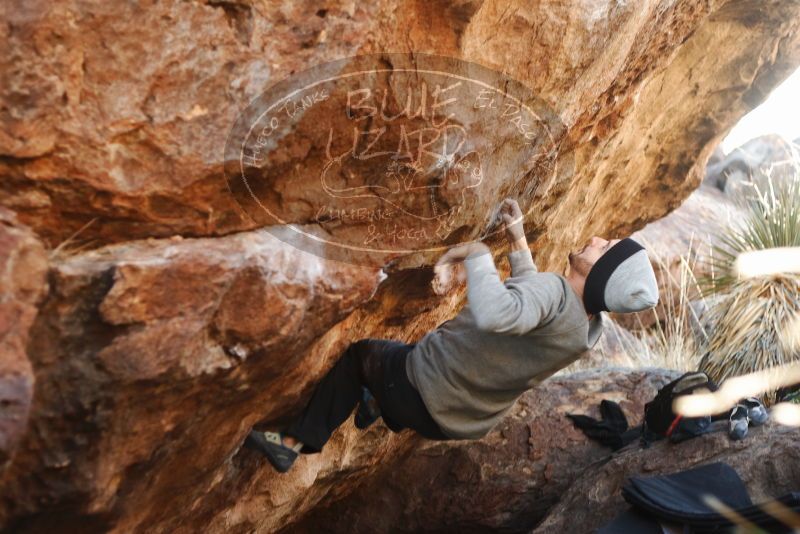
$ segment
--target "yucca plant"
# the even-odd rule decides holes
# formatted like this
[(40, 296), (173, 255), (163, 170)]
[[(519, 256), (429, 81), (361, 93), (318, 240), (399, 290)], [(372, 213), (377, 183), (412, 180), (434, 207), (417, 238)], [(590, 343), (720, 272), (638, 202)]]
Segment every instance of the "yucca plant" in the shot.
[(794, 168), (794, 176), (779, 181), (773, 180), (770, 169), (763, 171), (767, 190), (761, 191), (754, 181), (749, 188), (733, 199), (740, 206), (746, 217), (728, 233), (717, 235), (717, 244), (712, 246), (710, 256), (705, 262), (707, 275), (698, 280), (705, 294), (720, 292), (729, 287), (737, 278), (733, 268), (736, 258), (743, 252), (781, 247), (800, 247), (800, 171), (798, 162)]
[[(755, 277), (731, 283), (724, 296), (710, 311), (710, 321), (714, 326), (708, 343), (704, 348), (705, 354), (700, 363), (700, 369), (709, 374), (715, 381), (720, 382), (729, 377), (738, 376), (788, 363), (796, 360), (798, 355), (795, 347), (787, 346), (783, 340), (785, 329), (800, 308), (800, 277), (793, 275), (774, 275), (767, 277)], [(775, 400), (774, 392), (770, 392), (765, 398), (770, 403)]]
[[(766, 369), (798, 359), (798, 349), (784, 342), (786, 330), (800, 312), (800, 274), (784, 273), (740, 278), (733, 267), (736, 257), (743, 252), (781, 247), (800, 247), (800, 181), (796, 172), (794, 179), (786, 179), (776, 182), (766, 173), (766, 192), (754, 187), (752, 193), (740, 198), (745, 216), (741, 223), (731, 229), (729, 234), (717, 236), (719, 244), (713, 247), (710, 265), (711, 275), (700, 281), (705, 293), (715, 292), (719, 297), (709, 311), (710, 323), (714, 325), (707, 344), (702, 347), (701, 369), (718, 382), (730, 377)], [(765, 393), (764, 400), (770, 404), (775, 401), (775, 391)]]
[(798, 390), (793, 392), (786, 395), (782, 400), (784, 402), (788, 402), (796, 404), (800, 404), (800, 390)]

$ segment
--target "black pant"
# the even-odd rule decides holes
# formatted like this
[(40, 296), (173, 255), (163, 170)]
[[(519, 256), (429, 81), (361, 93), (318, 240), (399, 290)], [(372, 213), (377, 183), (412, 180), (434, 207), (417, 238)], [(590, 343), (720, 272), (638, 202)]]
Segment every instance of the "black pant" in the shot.
[(390, 340), (374, 339), (363, 339), (351, 344), (339, 360), (330, 370), (317, 386), (308, 404), (300, 416), (291, 423), (284, 433), (305, 443), (302, 452), (307, 453), (319, 452), (335, 430), (351, 415), (362, 396), (362, 385), (367, 387), (378, 403), (384, 423), (395, 433), (409, 427), (428, 439), (441, 440), (449, 439), (431, 417), (417, 391), (408, 379), (405, 367), (406, 358), (414, 345)]

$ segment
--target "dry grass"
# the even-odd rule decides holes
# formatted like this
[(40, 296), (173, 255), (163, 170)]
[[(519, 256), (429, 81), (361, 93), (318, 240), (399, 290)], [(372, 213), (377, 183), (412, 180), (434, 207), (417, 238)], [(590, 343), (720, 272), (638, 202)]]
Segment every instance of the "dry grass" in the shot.
[[(673, 270), (663, 257), (658, 256), (654, 257), (656, 270), (660, 279), (664, 281), (659, 298), (661, 319), (656, 309), (646, 311), (655, 315), (654, 327), (648, 330), (644, 328), (640, 316), (636, 316), (640, 327), (634, 335), (638, 345), (629, 348), (635, 352), (630, 357), (637, 356), (642, 365), (687, 371), (696, 369), (699, 362), (696, 338), (699, 336), (703, 342), (709, 335), (691, 303), (695, 296), (702, 307), (706, 306), (705, 298), (701, 293), (700, 285), (695, 275), (698, 259), (692, 239), (686, 253), (678, 258), (677, 274)], [(641, 237), (642, 244), (648, 249), (654, 250), (654, 246)]]
[(60, 243), (48, 253), (49, 261), (57, 261), (92, 248), (94, 243), (90, 240), (82, 243), (78, 242), (79, 236), (88, 228), (97, 221), (97, 218), (93, 218), (66, 239)]

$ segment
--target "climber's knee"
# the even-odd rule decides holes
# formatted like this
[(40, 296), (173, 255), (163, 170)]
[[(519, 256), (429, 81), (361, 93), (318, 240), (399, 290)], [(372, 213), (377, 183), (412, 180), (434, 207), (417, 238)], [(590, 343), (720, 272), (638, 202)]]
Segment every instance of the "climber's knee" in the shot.
[(383, 380), (383, 353), (373, 346), (372, 350), (368, 350), (363, 353), (360, 360), (360, 368), (362, 384), (365, 386), (380, 400)]

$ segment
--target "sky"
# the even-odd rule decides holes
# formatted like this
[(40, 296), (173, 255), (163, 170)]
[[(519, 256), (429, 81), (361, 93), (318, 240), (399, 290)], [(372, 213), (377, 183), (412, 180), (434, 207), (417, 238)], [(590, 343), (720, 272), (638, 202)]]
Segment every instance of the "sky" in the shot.
[(771, 93), (767, 100), (760, 106), (742, 118), (723, 141), (721, 146), (726, 154), (750, 139), (769, 133), (778, 133), (792, 140), (800, 137), (800, 69), (798, 69)]

